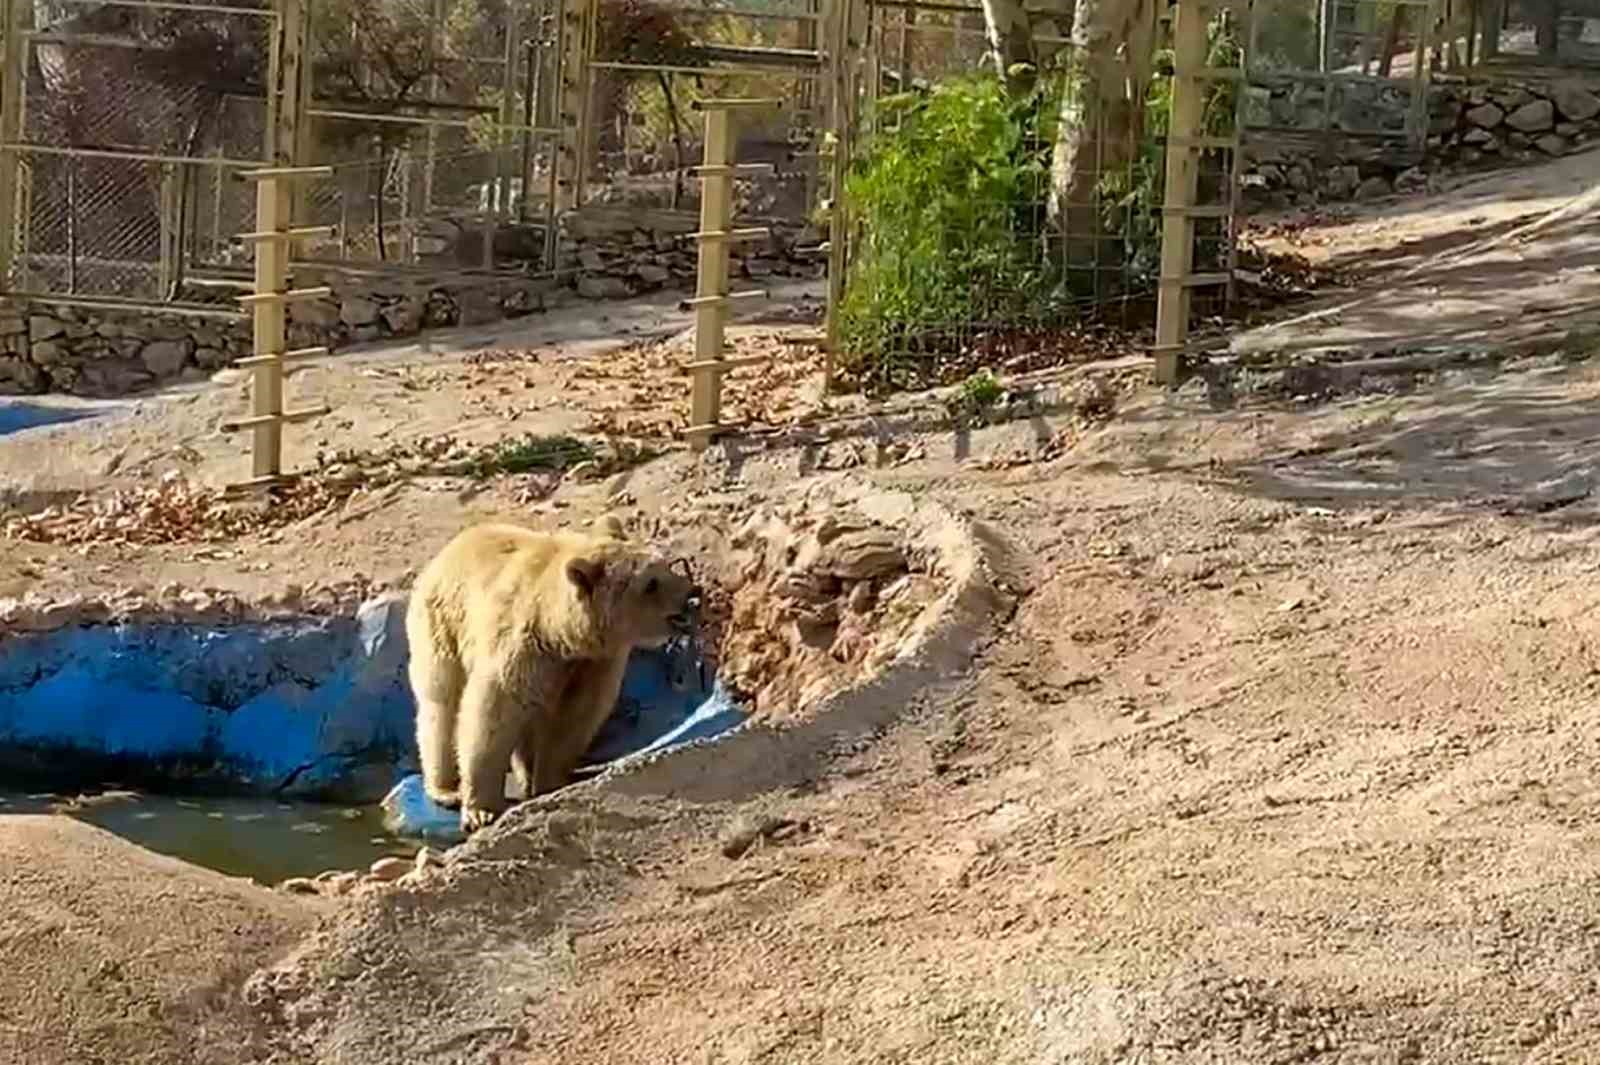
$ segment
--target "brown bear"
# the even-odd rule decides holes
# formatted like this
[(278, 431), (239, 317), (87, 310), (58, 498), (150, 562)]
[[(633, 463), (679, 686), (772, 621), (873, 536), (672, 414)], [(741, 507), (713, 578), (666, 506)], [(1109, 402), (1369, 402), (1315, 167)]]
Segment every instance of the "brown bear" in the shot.
[(630, 652), (635, 647), (657, 646), (694, 629), (700, 594), (694, 583), (655, 554), (623, 541), (620, 523), (608, 516), (597, 522), (593, 531), (543, 533), (507, 524), (483, 524), (467, 528), (450, 541), (418, 576), (408, 607), (409, 676), (417, 707), (417, 738), (425, 791), (437, 804), (459, 808), (462, 829), (469, 833), (491, 822), (506, 807), (505, 778), (511, 768), (527, 799), (563, 786), (615, 706)]

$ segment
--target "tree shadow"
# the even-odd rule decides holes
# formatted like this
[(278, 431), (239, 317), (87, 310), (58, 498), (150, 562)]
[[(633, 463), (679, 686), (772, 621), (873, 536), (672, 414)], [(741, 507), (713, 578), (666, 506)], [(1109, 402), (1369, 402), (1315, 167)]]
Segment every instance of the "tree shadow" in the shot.
[[(1312, 443), (1216, 468), (1223, 480), (1245, 494), (1330, 508), (1429, 508), (1444, 505), (1464, 505), (1566, 525), (1600, 523), (1600, 383), (1591, 367), (1477, 372), (1386, 409), (1341, 402), (1310, 415), (1304, 434)], [(1350, 424), (1355, 409), (1367, 414), (1361, 424)], [(1329, 426), (1318, 433), (1319, 419)]]

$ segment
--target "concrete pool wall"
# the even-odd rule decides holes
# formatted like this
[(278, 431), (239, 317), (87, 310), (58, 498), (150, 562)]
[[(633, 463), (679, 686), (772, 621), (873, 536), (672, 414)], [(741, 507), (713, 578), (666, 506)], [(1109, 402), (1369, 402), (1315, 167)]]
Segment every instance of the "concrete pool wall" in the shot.
[[(0, 633), (0, 754), (37, 777), (60, 773), (76, 784), (92, 779), (184, 779), (212, 790), (361, 802), (376, 800), (415, 767), (414, 706), (406, 679), (405, 597), (391, 594), (364, 601), (353, 616), (307, 616), (221, 621), (132, 619), (108, 624), (70, 624), (41, 631)], [(714, 683), (690, 647), (634, 654), (616, 714), (591, 749), (590, 762), (607, 762), (676, 738), (697, 739), (733, 726), (742, 716), (724, 699), (713, 700)]]

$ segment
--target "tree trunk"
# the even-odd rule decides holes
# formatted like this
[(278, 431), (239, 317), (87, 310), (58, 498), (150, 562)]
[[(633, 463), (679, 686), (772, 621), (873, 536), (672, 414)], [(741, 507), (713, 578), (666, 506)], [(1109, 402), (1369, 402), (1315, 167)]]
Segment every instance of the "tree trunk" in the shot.
[(670, 82), (670, 77), (665, 71), (658, 71), (657, 75), (659, 87), (662, 91), (671, 128), (675, 156), (671, 208), (675, 211), (680, 205), (682, 190), (684, 163), (684, 144), (681, 120), (677, 109)]
[(1056, 143), (1053, 150), (1048, 215), (1066, 264), (1097, 293), (1100, 272), (1120, 265), (1122, 249), (1109, 240), (1098, 194), (1101, 181), (1107, 176), (1126, 172), (1135, 157), (1142, 132), (1144, 94), (1149, 81), (1155, 22), (1154, 0), (1077, 0), (1072, 36), (1078, 60), (1071, 84), (1063, 95)]
[(1013, 95), (1021, 95), (1032, 90), (1036, 80), (1038, 59), (1028, 18), (1023, 0), (982, 0), (989, 48), (989, 58)]
[(1396, 4), (1383, 42), (1382, 53), (1378, 71), (1379, 77), (1389, 77), (1404, 22), (1406, 9), (1404, 5)]
[(387, 144), (380, 139), (377, 172), (377, 186), (374, 207), (374, 227), (379, 261), (387, 261), (386, 245), (384, 199), (388, 160)]

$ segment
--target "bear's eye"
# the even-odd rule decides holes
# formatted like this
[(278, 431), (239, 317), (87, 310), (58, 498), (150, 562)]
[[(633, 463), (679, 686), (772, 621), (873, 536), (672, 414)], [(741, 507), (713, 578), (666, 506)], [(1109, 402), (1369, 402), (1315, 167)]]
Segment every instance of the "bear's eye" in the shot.
[(646, 595), (653, 595), (657, 593), (659, 586), (658, 578), (651, 577), (647, 582), (645, 589)]

